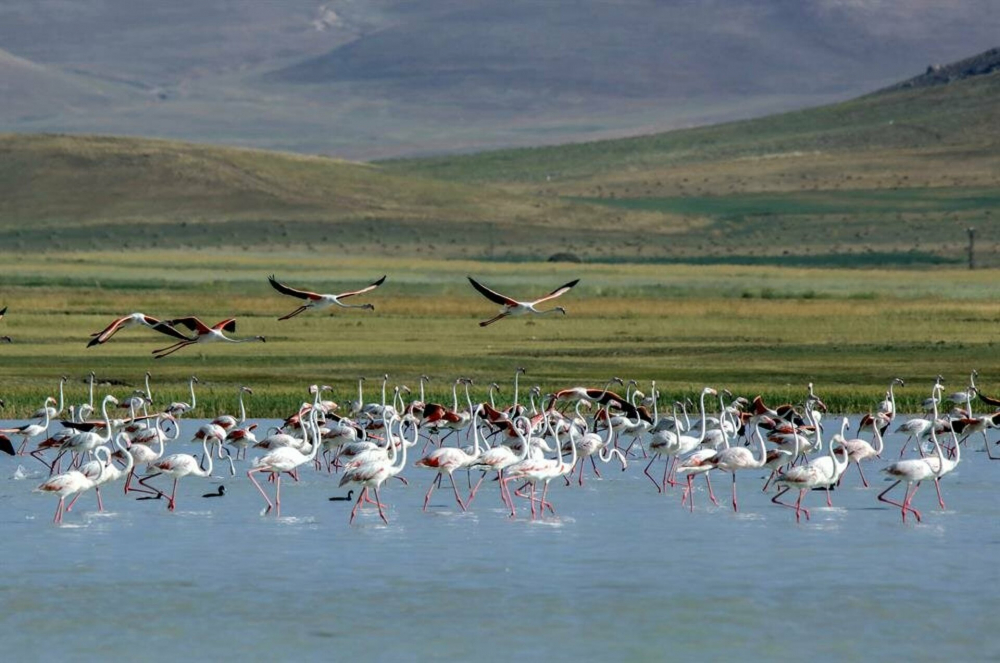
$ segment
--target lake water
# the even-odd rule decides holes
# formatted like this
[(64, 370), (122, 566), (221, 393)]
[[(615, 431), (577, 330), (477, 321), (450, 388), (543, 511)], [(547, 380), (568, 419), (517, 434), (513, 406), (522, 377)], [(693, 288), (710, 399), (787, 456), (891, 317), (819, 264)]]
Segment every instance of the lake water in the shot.
[[(0, 583), (4, 658), (11, 661), (127, 658), (155, 661), (245, 659), (406, 660), (422, 659), (531, 660), (672, 660), (696, 656), (701, 660), (767, 659), (978, 660), (1000, 657), (997, 586), (1000, 564), (1000, 463), (990, 463), (977, 442), (966, 448), (960, 468), (941, 482), (948, 510), (939, 510), (932, 483), (922, 487), (914, 502), (925, 522), (902, 525), (899, 510), (875, 501), (886, 485), (876, 470), (898, 455), (900, 436), (889, 436), (886, 459), (865, 466), (873, 488), (863, 490), (853, 467), (827, 509), (823, 492), (807, 494), (813, 520), (796, 524), (793, 511), (774, 506), (761, 490), (763, 471), (739, 474), (740, 514), (728, 508), (729, 475), (712, 475), (722, 507), (711, 506), (699, 477), (694, 514), (681, 507), (678, 488), (659, 496), (636, 461), (624, 474), (609, 464), (602, 480), (587, 479), (584, 489), (554, 483), (549, 495), (559, 516), (532, 523), (520, 502), (518, 520), (507, 519), (493, 483), (486, 483), (468, 514), (459, 512), (449, 489), (436, 492), (427, 514), (420, 507), (432, 474), (408, 464), (409, 487), (395, 480), (382, 491), (390, 524), (384, 526), (371, 508), (349, 527), (350, 503), (326, 500), (340, 491), (335, 477), (304, 470), (301, 483), (283, 480), (282, 518), (261, 515), (263, 500), (244, 475), (249, 463), (239, 462), (235, 479), (217, 465), (215, 479), (185, 478), (180, 483), (177, 513), (167, 513), (165, 501), (125, 499), (118, 483), (104, 491), (107, 514), (97, 514), (93, 492), (86, 493), (61, 527), (51, 524), (56, 499), (30, 492), (44, 478), (33, 458), (0, 457), (0, 512), (4, 571)], [(220, 482), (228, 489), (224, 499), (201, 499)], [(168, 451), (193, 451), (197, 446), (177, 442)], [(19, 463), (32, 475), (24, 479), (13, 478)], [(171, 482), (162, 476), (152, 482), (167, 490)], [(199, 424), (185, 421), (185, 434)]]

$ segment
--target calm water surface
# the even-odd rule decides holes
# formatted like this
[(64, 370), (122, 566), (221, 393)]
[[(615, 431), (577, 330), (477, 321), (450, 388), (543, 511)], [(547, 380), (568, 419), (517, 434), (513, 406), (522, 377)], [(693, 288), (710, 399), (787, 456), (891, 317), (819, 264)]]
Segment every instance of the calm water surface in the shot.
[[(540, 522), (507, 519), (493, 484), (485, 484), (470, 512), (460, 513), (448, 489), (436, 494), (426, 514), (419, 508), (432, 475), (407, 463), (408, 487), (395, 480), (382, 492), (391, 524), (384, 526), (371, 508), (349, 527), (350, 504), (326, 499), (339, 494), (336, 477), (305, 471), (299, 484), (284, 480), (282, 518), (261, 516), (263, 501), (245, 476), (246, 462), (237, 463), (237, 478), (217, 465), (213, 479), (182, 479), (176, 513), (167, 513), (165, 502), (125, 499), (118, 484), (105, 490), (106, 514), (97, 514), (93, 492), (85, 494), (60, 528), (50, 523), (57, 500), (30, 492), (43, 478), (33, 459), (0, 457), (0, 511), (4, 572), (0, 578), (0, 612), (6, 661), (124, 659), (167, 661), (243, 657), (248, 659), (407, 660), (434, 658), (490, 660), (539, 659), (663, 660), (697, 655), (702, 660), (762, 659), (977, 660), (999, 657), (1000, 463), (989, 463), (979, 443), (965, 450), (960, 468), (942, 481), (947, 510), (938, 509), (932, 483), (922, 487), (913, 504), (925, 515), (923, 524), (901, 524), (899, 511), (875, 500), (886, 484), (875, 470), (889, 461), (867, 465), (872, 488), (863, 490), (853, 467), (827, 509), (822, 492), (806, 495), (813, 521), (796, 525), (792, 511), (775, 507), (761, 491), (762, 471), (739, 475), (740, 514), (727, 507), (729, 477), (716, 472), (714, 484), (723, 507), (712, 507), (699, 478), (694, 514), (679, 506), (679, 489), (658, 496), (637, 461), (624, 474), (609, 465), (602, 480), (587, 479), (584, 489), (553, 484), (551, 498), (559, 516)], [(221, 499), (201, 499), (220, 482), (229, 492)], [(886, 459), (895, 456), (902, 439), (889, 437)], [(197, 446), (176, 442), (168, 452), (193, 451)], [(153, 482), (166, 490), (171, 483), (163, 476)], [(20, 463), (30, 477), (15, 478)], [(185, 434), (199, 424), (185, 421)]]

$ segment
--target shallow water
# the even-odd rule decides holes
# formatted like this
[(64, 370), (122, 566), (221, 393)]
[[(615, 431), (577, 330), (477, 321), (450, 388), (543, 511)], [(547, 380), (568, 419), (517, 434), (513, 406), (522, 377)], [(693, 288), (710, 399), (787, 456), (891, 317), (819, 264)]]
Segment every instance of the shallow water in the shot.
[[(662, 659), (696, 655), (703, 660), (754, 659), (979, 659), (1000, 657), (996, 613), (1000, 463), (990, 463), (977, 442), (966, 448), (960, 468), (941, 482), (948, 509), (939, 510), (932, 483), (921, 488), (913, 504), (925, 515), (923, 524), (901, 523), (899, 510), (875, 501), (886, 485), (876, 470), (898, 454), (900, 437), (890, 436), (885, 458), (865, 467), (872, 488), (863, 490), (853, 467), (827, 509), (821, 491), (805, 496), (813, 519), (796, 525), (793, 511), (773, 506), (761, 490), (763, 471), (739, 474), (740, 513), (728, 507), (729, 477), (716, 472), (713, 482), (722, 507), (711, 506), (699, 477), (694, 514), (681, 507), (679, 489), (659, 496), (636, 460), (625, 474), (608, 465), (602, 481), (588, 475), (584, 489), (554, 483), (550, 495), (559, 516), (532, 523), (521, 503), (517, 520), (508, 520), (492, 483), (486, 483), (469, 513), (460, 513), (448, 488), (436, 493), (426, 514), (419, 509), (432, 474), (407, 464), (408, 487), (395, 480), (382, 491), (390, 524), (384, 526), (373, 508), (348, 527), (350, 503), (326, 500), (340, 491), (335, 477), (304, 471), (301, 482), (282, 481), (282, 518), (261, 515), (264, 502), (245, 476), (247, 462), (239, 462), (235, 479), (216, 464), (214, 479), (181, 479), (176, 513), (166, 512), (166, 502), (122, 497), (120, 483), (104, 491), (107, 514), (97, 514), (94, 494), (86, 493), (61, 527), (51, 524), (56, 499), (30, 493), (43, 478), (32, 458), (0, 458), (0, 517), (4, 534), (0, 618), (6, 660), (91, 659), (128, 656), (148, 660), (295, 657), (379, 660), (442, 658), (510, 660), (518, 656), (592, 659)], [(201, 499), (220, 482), (228, 488), (224, 499)], [(168, 452), (193, 451), (197, 446), (175, 442)], [(30, 477), (14, 479), (19, 462)], [(170, 489), (162, 476), (152, 483)]]

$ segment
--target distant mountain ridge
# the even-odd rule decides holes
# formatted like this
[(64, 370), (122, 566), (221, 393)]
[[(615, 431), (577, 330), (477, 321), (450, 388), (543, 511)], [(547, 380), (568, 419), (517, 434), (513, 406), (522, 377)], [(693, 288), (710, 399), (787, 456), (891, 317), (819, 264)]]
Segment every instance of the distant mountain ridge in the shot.
[(945, 85), (973, 77), (986, 75), (1000, 71), (1000, 46), (959, 61), (944, 65), (929, 65), (925, 73), (891, 86), (886, 90), (905, 89)]

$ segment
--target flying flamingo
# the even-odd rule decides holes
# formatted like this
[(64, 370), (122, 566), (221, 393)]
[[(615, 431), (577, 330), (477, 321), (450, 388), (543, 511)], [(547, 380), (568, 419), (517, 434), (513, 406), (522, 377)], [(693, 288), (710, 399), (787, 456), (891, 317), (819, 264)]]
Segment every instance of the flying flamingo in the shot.
[(480, 283), (469, 275), (468, 279), (471, 284), (478, 292), (491, 301), (504, 307), (500, 314), (488, 320), (480, 322), (479, 326), (484, 327), (509, 316), (519, 316), (529, 314), (543, 315), (558, 312), (566, 315), (566, 310), (562, 307), (557, 307), (543, 311), (538, 310), (536, 306), (565, 294), (578, 283), (579, 279), (574, 280), (563, 285), (537, 300), (521, 302), (496, 292)]
[(338, 294), (323, 294), (292, 288), (279, 282), (272, 275), (267, 278), (271, 286), (280, 293), (301, 299), (306, 299), (310, 301), (291, 312), (279, 318), (279, 320), (287, 320), (309, 310), (324, 310), (336, 305), (342, 308), (357, 308), (374, 310), (374, 306), (370, 304), (362, 304), (356, 305), (344, 304), (341, 300), (371, 291), (380, 286), (386, 280), (386, 276), (381, 277), (367, 286), (357, 290), (345, 292)]
[(174, 511), (177, 486), (180, 478), (190, 475), (202, 477), (210, 477), (212, 470), (212, 457), (208, 449), (208, 439), (204, 439), (203, 444), (203, 458), (207, 460), (207, 469), (202, 469), (197, 459), (193, 455), (183, 453), (173, 454), (151, 463), (150, 468), (155, 472), (139, 480), (139, 484), (156, 491), (159, 496), (164, 496), (164, 493), (145, 483), (161, 474), (166, 474), (174, 478), (173, 487), (167, 507), (169, 511)]
[(210, 327), (198, 318), (193, 316), (166, 321), (168, 325), (181, 325), (196, 333), (195, 339), (187, 338), (172, 345), (152, 351), (156, 359), (165, 357), (188, 346), (200, 343), (221, 342), (236, 343), (257, 342), (255, 341), (266, 342), (265, 336), (258, 336), (235, 339), (225, 336), (223, 332), (236, 332), (236, 318), (231, 318), (221, 321)]
[(139, 312), (118, 318), (101, 331), (91, 334), (92, 338), (86, 346), (90, 347), (105, 343), (121, 329), (139, 326), (146, 327), (180, 340), (190, 340), (190, 338), (174, 328), (173, 323), (160, 320)]

